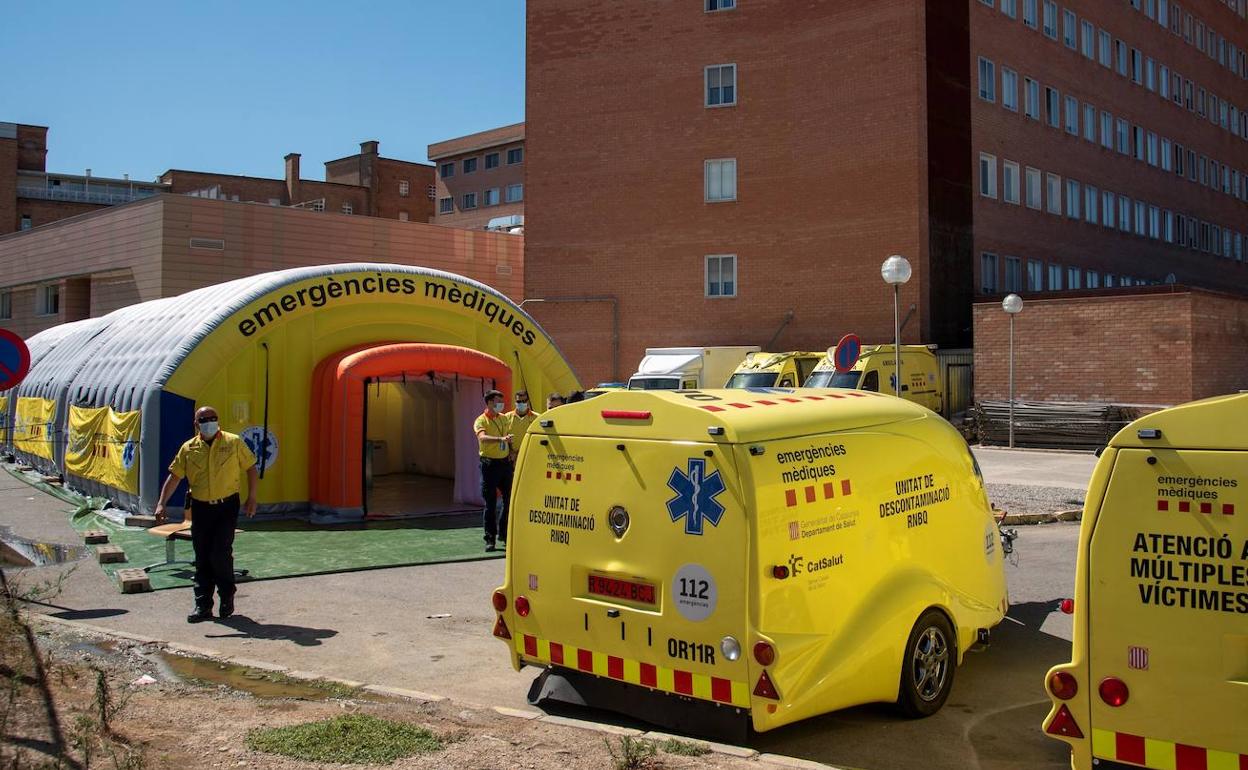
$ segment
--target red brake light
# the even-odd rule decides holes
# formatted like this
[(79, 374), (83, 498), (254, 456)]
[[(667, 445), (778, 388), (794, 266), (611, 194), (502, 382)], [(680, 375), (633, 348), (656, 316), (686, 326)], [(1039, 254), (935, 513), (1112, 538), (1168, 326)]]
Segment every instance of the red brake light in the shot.
[(515, 600), (515, 612), (521, 617), (527, 617), (530, 613), (530, 604), (526, 597), (522, 596), (518, 596)]
[(504, 612), (507, 607), (507, 598), (505, 594), (502, 590), (498, 590), (493, 593), (492, 601), (493, 608), (498, 612)]
[(508, 629), (502, 616), (500, 614), (497, 618), (493, 631), (493, 635), (498, 638), (510, 640), (512, 637)]
[(1073, 614), (1075, 607), (1074, 599), (1067, 598), (1060, 601), (1060, 611), (1065, 614)]
[(652, 415), (651, 411), (609, 410), (603, 410), (600, 415), (605, 419), (638, 420), (642, 421), (651, 419)]
[(776, 565), (772, 567), (772, 575), (774, 578), (783, 580), (789, 577), (789, 570), (787, 566), (781, 565)]
[(1128, 701), (1129, 697), (1129, 690), (1125, 682), (1115, 677), (1109, 677), (1101, 681), (1098, 689), (1100, 696), (1105, 703), (1113, 707), (1120, 707)]
[(763, 671), (754, 689), (753, 695), (774, 700), (780, 700), (780, 696), (770, 679), (766, 671)]
[(760, 641), (754, 645), (753, 650), (754, 657), (759, 664), (763, 666), (769, 666), (773, 664), (776, 656), (774, 647), (769, 643)]
[(1063, 703), (1059, 708), (1053, 719), (1045, 729), (1046, 733), (1069, 738), (1082, 739), (1084, 735), (1078, 726), (1067, 706)]
[(1069, 700), (1075, 696), (1078, 692), (1078, 685), (1077, 681), (1073, 675), (1063, 671), (1054, 673), (1049, 679), (1048, 684), (1050, 692), (1056, 697), (1061, 700)]

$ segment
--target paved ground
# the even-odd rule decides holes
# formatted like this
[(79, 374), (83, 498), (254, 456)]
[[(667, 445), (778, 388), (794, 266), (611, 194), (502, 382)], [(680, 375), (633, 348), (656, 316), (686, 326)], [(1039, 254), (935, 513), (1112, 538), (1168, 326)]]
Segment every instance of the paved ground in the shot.
[[(511, 671), (502, 644), (491, 637), (490, 591), (501, 582), (503, 563), (492, 561), (371, 571), (242, 584), (238, 598), (239, 616), (225, 623), (187, 625), (183, 619), (190, 606), (189, 590), (174, 590), (123, 596), (91, 562), (80, 563), (46, 613), (115, 630), (155, 637), (332, 676), (442, 694), (467, 703), (521, 707), (533, 673)], [(1077, 524), (1022, 528), (1017, 563), (1007, 568), (1014, 607), (987, 650), (973, 654), (961, 670), (949, 705), (933, 718), (919, 722), (900, 721), (880, 706), (851, 709), (757, 737), (756, 748), (854, 768), (981, 768), (985, 770), (1068, 767), (1062, 744), (1044, 738), (1037, 728), (1048, 706), (1041, 682), (1047, 667), (1069, 657), (1070, 618), (1054, 613), (1058, 600), (1071, 594)], [(976, 450), (988, 482), (1078, 486), (1081, 472), (1085, 483), (1095, 459), (1089, 455), (993, 450)], [(0, 475), (0, 522), (21, 536), (66, 543), (77, 541), (60, 502), (4, 475)], [(24, 572), (25, 582), (51, 579), (64, 569), (51, 567)]]

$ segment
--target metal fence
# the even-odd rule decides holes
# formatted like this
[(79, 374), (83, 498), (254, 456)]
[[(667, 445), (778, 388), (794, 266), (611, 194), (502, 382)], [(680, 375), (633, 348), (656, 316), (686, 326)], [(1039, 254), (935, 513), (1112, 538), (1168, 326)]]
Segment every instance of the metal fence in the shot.
[(972, 403), (973, 393), (973, 349), (939, 349), (934, 352), (941, 368), (941, 378), (944, 384), (944, 403), (946, 416), (950, 418), (967, 411)]

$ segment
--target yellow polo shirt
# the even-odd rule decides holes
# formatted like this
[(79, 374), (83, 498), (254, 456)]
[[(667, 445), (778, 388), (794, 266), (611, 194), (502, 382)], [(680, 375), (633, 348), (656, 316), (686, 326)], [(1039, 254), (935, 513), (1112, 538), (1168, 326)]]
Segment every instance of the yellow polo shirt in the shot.
[(512, 449), (509, 456), (514, 460), (517, 455), (522, 438), (530, 426), (541, 416), (530, 408), (523, 416), (518, 415), (514, 410), (504, 415), (508, 418), (510, 426), (510, 432), (513, 436)]
[(506, 414), (491, 417), (483, 413), (474, 420), (474, 435), (484, 431), (486, 438), (479, 440), (479, 453), (481, 457), (491, 459), (504, 459), (509, 456), (510, 447), (501, 439), (510, 432), (511, 423)]
[(182, 445), (169, 467), (170, 473), (188, 480), (192, 498), (203, 501), (222, 499), (241, 492), (241, 476), (256, 463), (256, 458), (245, 442), (236, 434), (220, 431), (211, 444), (205, 442), (199, 434)]

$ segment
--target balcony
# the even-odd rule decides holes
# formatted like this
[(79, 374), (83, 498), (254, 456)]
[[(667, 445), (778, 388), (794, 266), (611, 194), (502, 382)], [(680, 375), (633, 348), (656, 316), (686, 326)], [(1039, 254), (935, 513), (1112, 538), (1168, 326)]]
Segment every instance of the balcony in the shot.
[(18, 184), (16, 197), (23, 198), (110, 205), (122, 204), (159, 194), (162, 190), (149, 188), (129, 188), (113, 185), (102, 184), (98, 187), (89, 187), (85, 189), (63, 185), (57, 186), (35, 186)]

